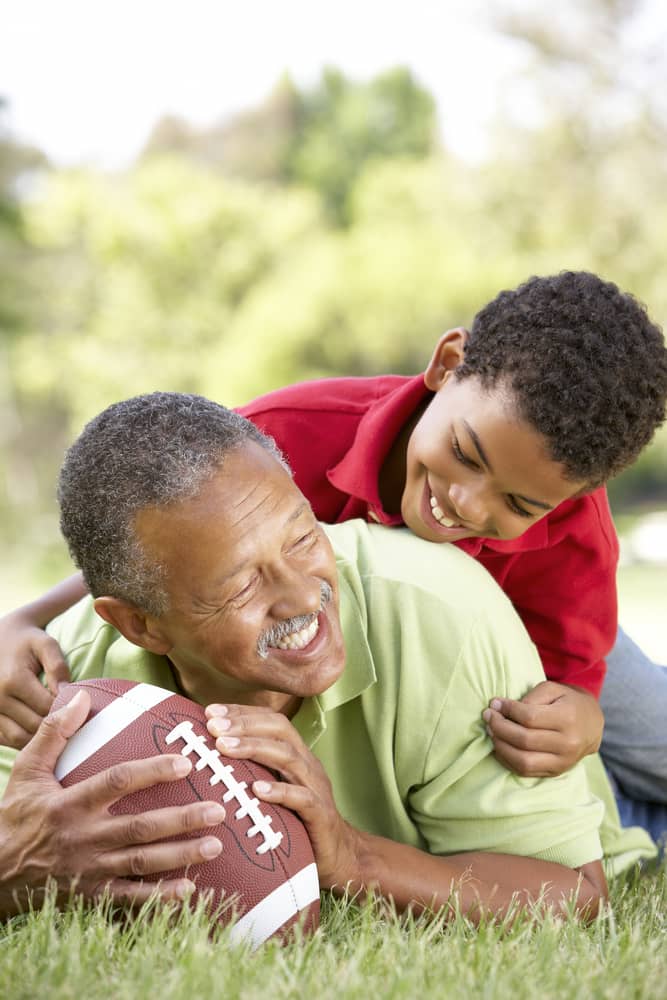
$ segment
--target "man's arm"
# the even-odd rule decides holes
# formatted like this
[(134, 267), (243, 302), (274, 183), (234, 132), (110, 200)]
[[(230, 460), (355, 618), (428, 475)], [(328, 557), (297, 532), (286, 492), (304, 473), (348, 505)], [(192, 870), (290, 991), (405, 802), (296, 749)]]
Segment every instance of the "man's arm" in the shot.
[(165, 755), (118, 765), (65, 789), (55, 779), (53, 769), (70, 736), (85, 722), (91, 705), (88, 694), (82, 690), (65, 706), (45, 719), (26, 748), (18, 755), (0, 807), (0, 917), (7, 917), (41, 903), (48, 884), (56, 882), (59, 900), (66, 901), (73, 889), (88, 899), (107, 891), (116, 900), (139, 904), (157, 892), (164, 899), (181, 900), (195, 888), (188, 878), (166, 880), (158, 884), (137, 879), (204, 861), (217, 856), (223, 848), (218, 838), (208, 836), (157, 844), (164, 837), (180, 837), (222, 821), (225, 809), (217, 802), (202, 802), (181, 808), (166, 808), (137, 815), (113, 816), (108, 808), (125, 795), (164, 782), (179, 780), (192, 768), (188, 760), (178, 755)]
[[(42, 718), (49, 710), (60, 683), (69, 681), (70, 677), (68, 667), (58, 644), (43, 630), (49, 621), (69, 608), (88, 592), (79, 572), (61, 582), (36, 600), (11, 612), (0, 619), (0, 744), (20, 750), (36, 731)], [(44, 687), (38, 678), (43, 671), (48, 686)]]
[(533, 858), (478, 852), (438, 856), (354, 828), (341, 817), (336, 807), (330, 782), (321, 764), (304, 743), (285, 716), (254, 706), (208, 706), (209, 730), (217, 739), (217, 748), (228, 756), (249, 757), (280, 773), (285, 781), (254, 783), (253, 790), (259, 798), (291, 808), (301, 816), (311, 836), (322, 887), (338, 891), (377, 891), (394, 902), (400, 910), (446, 907), (455, 893), (462, 911), (477, 922), (484, 914), (502, 918), (513, 906), (538, 905), (544, 909), (563, 910), (574, 902), (575, 910), (588, 920), (595, 916), (608, 891), (600, 861), (593, 861), (576, 869)]

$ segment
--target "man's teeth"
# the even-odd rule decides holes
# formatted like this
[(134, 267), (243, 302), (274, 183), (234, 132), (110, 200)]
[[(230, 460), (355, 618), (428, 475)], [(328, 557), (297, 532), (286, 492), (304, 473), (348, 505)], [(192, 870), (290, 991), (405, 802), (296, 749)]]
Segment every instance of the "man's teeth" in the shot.
[(309, 625), (298, 631), (290, 634), (270, 644), (276, 648), (285, 650), (290, 649), (301, 649), (308, 645), (313, 639), (319, 630), (319, 618), (317, 616)]
[(445, 516), (443, 511), (439, 506), (436, 498), (432, 495), (430, 495), (430, 504), (433, 516), (440, 524), (448, 528), (451, 528), (457, 526), (457, 522), (451, 520)]

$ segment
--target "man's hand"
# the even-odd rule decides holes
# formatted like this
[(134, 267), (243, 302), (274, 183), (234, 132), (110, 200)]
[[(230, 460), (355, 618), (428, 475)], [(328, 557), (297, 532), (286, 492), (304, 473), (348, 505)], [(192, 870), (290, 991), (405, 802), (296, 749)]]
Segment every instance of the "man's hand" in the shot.
[[(40, 628), (35, 626), (20, 609), (0, 619), (0, 744), (21, 750), (36, 731), (43, 717), (48, 713), (60, 683), (69, 681), (69, 671), (58, 644)], [(43, 671), (49, 688), (44, 687), (38, 678)]]
[(598, 703), (592, 695), (582, 690), (545, 680), (519, 701), (508, 699), (493, 699), (482, 715), (493, 743), (496, 758), (510, 770), (523, 777), (547, 777), (559, 775), (568, 770), (586, 755), (596, 752), (600, 744), (604, 722), (603, 715)]
[(267, 782), (261, 781), (253, 783), (253, 792), (262, 800), (287, 807), (298, 814), (307, 828), (314, 852), (322, 887), (344, 889), (347, 883), (359, 883), (358, 852), (362, 835), (344, 821), (336, 807), (330, 782), (321, 763), (306, 746), (298, 733), (286, 716), (266, 708), (237, 705), (209, 705), (206, 710), (209, 732), (216, 738), (216, 747), (224, 755), (235, 758), (249, 758), (281, 774), (284, 781)]
[(26, 748), (18, 755), (4, 796), (0, 803), (0, 915), (7, 916), (24, 909), (32, 895), (33, 905), (40, 902), (49, 879), (56, 881), (60, 901), (68, 898), (73, 887), (86, 898), (94, 898), (107, 890), (114, 900), (140, 904), (156, 892), (164, 899), (182, 899), (195, 888), (188, 878), (169, 880), (159, 883), (138, 881), (141, 877), (210, 860), (222, 851), (221, 841), (213, 836), (156, 844), (165, 837), (177, 837), (222, 822), (225, 810), (218, 802), (201, 802), (183, 807), (164, 808), (137, 815), (111, 815), (109, 808), (121, 797), (159, 783), (180, 780), (192, 769), (189, 760), (177, 755), (164, 755), (117, 765), (65, 789), (54, 779), (54, 767), (68, 740), (85, 721), (91, 704), (88, 694), (81, 690), (68, 704), (45, 719)]
[(306, 826), (312, 842), (322, 887), (340, 891), (348, 887), (361, 894), (371, 888), (394, 902), (399, 911), (450, 908), (453, 891), (458, 893), (461, 909), (475, 922), (484, 914), (505, 917), (517, 904), (559, 911), (576, 899), (575, 908), (587, 919), (593, 919), (607, 891), (600, 861), (575, 870), (530, 858), (472, 852), (447, 856), (434, 856), (413, 847), (351, 828), (338, 813), (329, 781), (321, 765), (285, 716), (260, 707), (209, 705), (207, 709), (209, 731), (216, 737), (216, 747), (226, 756), (238, 758), (248, 757), (278, 771), (286, 781), (254, 782), (253, 791), (262, 800), (284, 805), (298, 813)]

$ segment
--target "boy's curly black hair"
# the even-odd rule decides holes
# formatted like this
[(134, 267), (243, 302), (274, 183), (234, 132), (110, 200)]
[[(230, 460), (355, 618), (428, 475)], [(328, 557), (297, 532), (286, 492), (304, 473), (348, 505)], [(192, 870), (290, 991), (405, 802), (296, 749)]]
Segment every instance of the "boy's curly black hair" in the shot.
[(665, 418), (667, 391), (667, 351), (661, 329), (649, 319), (645, 307), (630, 294), (621, 292), (616, 285), (587, 272), (563, 272), (553, 276), (531, 278), (514, 290), (500, 292), (474, 319), (462, 364), (455, 370), (458, 380), (477, 375), (484, 387), (499, 385), (509, 390), (521, 416), (546, 438), (553, 460), (563, 464), (569, 479), (586, 482), (589, 488), (598, 486), (632, 463)]

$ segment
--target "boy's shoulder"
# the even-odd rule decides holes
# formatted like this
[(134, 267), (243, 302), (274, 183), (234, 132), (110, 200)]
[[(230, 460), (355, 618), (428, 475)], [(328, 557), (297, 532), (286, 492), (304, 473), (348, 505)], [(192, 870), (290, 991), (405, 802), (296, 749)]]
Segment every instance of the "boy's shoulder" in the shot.
[(362, 413), (376, 400), (401, 387), (413, 377), (407, 376), (382, 375), (370, 377), (343, 377), (316, 379), (287, 386), (265, 394), (246, 404), (237, 408), (237, 412), (251, 420), (271, 411), (298, 411), (344, 413)]

